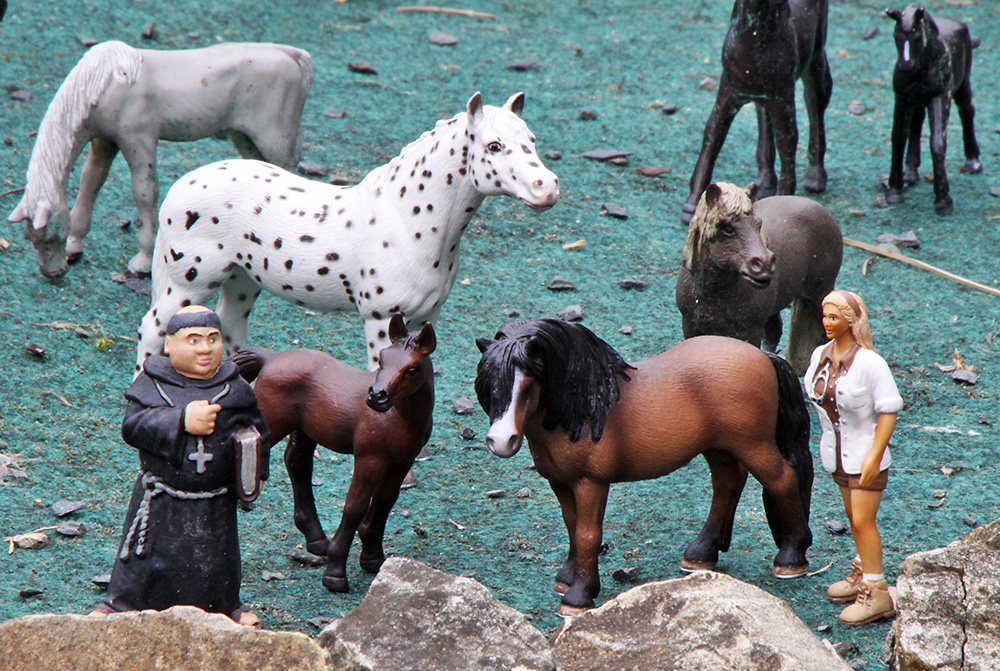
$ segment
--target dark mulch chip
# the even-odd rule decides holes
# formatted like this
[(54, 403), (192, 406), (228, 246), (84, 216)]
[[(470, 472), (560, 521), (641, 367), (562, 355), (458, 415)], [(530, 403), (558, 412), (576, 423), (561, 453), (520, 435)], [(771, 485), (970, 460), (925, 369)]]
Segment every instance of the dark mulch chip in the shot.
[(448, 33), (441, 31), (433, 31), (428, 34), (428, 40), (435, 45), (444, 46), (454, 46), (458, 41), (456, 37)]
[(554, 151), (548, 151), (545, 153), (545, 157), (551, 160), (560, 160), (562, 157), (562, 151), (552, 150)]
[(326, 117), (336, 119), (344, 118), (346, 116), (346, 112), (344, 109), (336, 108), (328, 108), (324, 110), (323, 115)]
[(154, 22), (150, 22), (144, 26), (141, 35), (144, 39), (153, 40), (158, 39), (159, 35), (159, 30)]
[(675, 104), (667, 104), (662, 107), (662, 112), (667, 115), (673, 115), (679, 110), (679, 106)]
[(354, 61), (347, 64), (348, 69), (355, 73), (373, 75), (377, 75), (377, 69), (371, 63), (364, 61)]
[(644, 290), (648, 286), (646, 282), (640, 280), (632, 279), (624, 279), (617, 282), (622, 289)]
[(99, 40), (89, 37), (77, 37), (78, 40), (81, 45), (87, 48), (94, 46), (99, 43)]
[(459, 433), (459, 437), (465, 440), (473, 440), (477, 434), (475, 430), (468, 426), (464, 425), (460, 427)]
[(546, 287), (551, 291), (575, 291), (577, 288), (573, 282), (560, 276), (555, 276)]
[(600, 161), (608, 161), (619, 158), (625, 158), (633, 154), (633, 152), (614, 150), (600, 149), (602, 150), (593, 150), (583, 153), (582, 157), (593, 160)]
[(307, 163), (303, 162), (298, 165), (298, 172), (304, 176), (317, 177), (326, 177), (329, 173), (329, 168), (325, 165), (314, 163)]
[(591, 109), (587, 108), (588, 109), (581, 109), (578, 115), (580, 120), (597, 120), (598, 116), (597, 112)]
[(557, 317), (568, 322), (575, 322), (584, 320), (585, 314), (581, 305), (575, 304), (577, 305), (571, 305), (557, 312)]
[(535, 68), (538, 64), (537, 59), (530, 59), (530, 58), (511, 63), (507, 65), (507, 69), (518, 71), (527, 71)]
[(667, 167), (645, 166), (636, 167), (636, 172), (644, 176), (651, 177), (657, 177), (670, 173), (671, 169)]
[(601, 205), (602, 214), (620, 219), (627, 219), (628, 215), (625, 209), (616, 204), (608, 202)]
[(456, 414), (463, 415), (473, 414), (476, 409), (476, 404), (468, 397), (463, 396), (455, 400), (452, 405), (452, 409)]
[(635, 581), (641, 571), (640, 567), (636, 567), (621, 568), (615, 569), (612, 574), (612, 579), (620, 583), (631, 583)]
[(33, 94), (29, 91), (25, 89), (18, 88), (10, 92), (10, 99), (17, 101), (24, 102), (30, 102), (33, 98)]
[(866, 41), (872, 39), (880, 34), (880, 30), (877, 26), (873, 26), (864, 31), (861, 35), (862, 39)]
[(327, 562), (326, 557), (315, 555), (300, 547), (293, 547), (286, 551), (286, 556), (291, 559), (299, 563), (310, 566), (324, 566)]

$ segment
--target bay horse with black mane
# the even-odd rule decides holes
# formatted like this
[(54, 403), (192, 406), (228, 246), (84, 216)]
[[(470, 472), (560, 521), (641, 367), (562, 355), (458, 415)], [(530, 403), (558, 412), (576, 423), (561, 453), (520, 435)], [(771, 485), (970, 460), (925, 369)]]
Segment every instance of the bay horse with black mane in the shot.
[[(362, 542), (360, 565), (367, 572), (376, 574), (384, 561), (383, 536), (387, 518), (398, 497), (401, 483), (431, 435), (434, 400), (433, 368), (430, 356), (437, 346), (433, 326), (427, 322), (419, 333), (408, 334), (401, 315), (395, 314), (389, 323), (390, 346), (380, 350), (376, 372), (361, 371), (317, 350), (297, 349), (277, 353), (254, 347), (241, 350), (233, 357), (244, 379), (255, 381), (254, 390), (269, 430), (271, 446), (288, 437), (284, 458), (293, 489), (295, 525), (306, 537), (306, 549), (313, 554), (326, 555), (328, 564), (321, 583), (333, 592), (347, 592), (346, 562), (356, 530)], [(317, 443), (340, 454), (354, 454), (354, 472), (345, 500), (341, 522), (332, 539), (328, 540), (318, 517), (312, 489), (313, 458)]]
[(475, 385), (478, 400), (492, 422), (485, 441), (492, 452), (501, 457), (514, 456), (526, 436), (537, 472), (548, 480), (559, 502), (569, 536), (569, 553), (556, 578), (556, 591), (563, 593), (560, 613), (571, 614), (593, 606), (600, 589), (598, 563), (606, 503), (610, 483), (651, 479), (670, 473), (702, 453), (711, 470), (714, 500), (702, 531), (686, 550), (680, 567), (686, 570), (711, 569), (730, 545), (736, 508), (749, 471), (764, 487), (764, 508), (778, 551), (774, 559), (773, 575), (783, 578), (803, 575), (809, 566), (805, 554), (812, 541), (808, 521), (813, 473), (809, 444), (809, 416), (796, 375), (785, 361), (734, 339), (706, 336), (686, 340), (663, 353), (630, 366), (613, 348), (583, 326), (549, 318), (514, 321), (501, 327), (493, 340), (477, 339), (481, 355)]
[[(689, 222), (702, 193), (711, 181), (715, 163), (733, 121), (742, 107), (749, 103), (755, 103), (758, 119), (757, 182), (762, 197), (776, 194), (794, 194), (796, 189), (795, 157), (798, 139), (795, 103), (795, 84), (801, 78), (810, 126), (808, 150), (809, 166), (803, 183), (807, 191), (817, 193), (826, 190), (827, 174), (824, 165), (826, 146), (824, 115), (832, 95), (832, 79), (825, 50), (829, 0), (736, 0), (722, 51), (723, 70), (715, 104), (704, 129), (702, 149), (691, 178), (689, 197), (683, 206), (682, 221)], [(775, 144), (781, 161), (781, 179), (775, 175)]]
[(953, 206), (945, 163), (947, 148), (947, 129), (952, 99), (957, 106), (962, 126), (964, 149), (966, 161), (961, 170), (966, 173), (981, 173), (980, 147), (975, 137), (973, 96), (970, 78), (973, 48), (979, 45), (979, 40), (972, 38), (966, 24), (943, 18), (934, 19), (921, 5), (910, 4), (903, 10), (887, 9), (886, 14), (896, 22), (894, 33), (898, 56), (893, 75), (895, 102), (891, 140), (892, 152), (886, 200), (890, 204), (903, 202), (903, 188), (919, 181), (920, 143), (924, 118), (928, 118), (934, 181), (935, 210), (938, 215), (951, 214)]

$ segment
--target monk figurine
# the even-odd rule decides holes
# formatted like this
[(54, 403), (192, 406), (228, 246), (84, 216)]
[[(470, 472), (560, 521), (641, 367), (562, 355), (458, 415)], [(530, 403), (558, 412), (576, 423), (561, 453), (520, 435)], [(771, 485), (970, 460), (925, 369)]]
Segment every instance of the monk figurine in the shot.
[[(239, 623), (259, 627), (258, 617), (243, 606), (240, 598), (241, 566), (236, 513), (240, 501), (256, 495), (260, 479), (267, 479), (267, 428), (251, 386), (240, 377), (234, 363), (223, 359), (223, 343), (219, 315), (201, 306), (189, 306), (176, 313), (166, 325), (165, 356), (151, 356), (124, 396), (129, 400), (121, 430), (124, 441), (139, 450), (140, 474), (135, 483), (106, 598), (94, 612), (107, 613), (147, 609), (162, 610), (175, 605), (187, 605), (227, 615)], [(256, 474), (257, 483), (247, 483), (246, 473)]]

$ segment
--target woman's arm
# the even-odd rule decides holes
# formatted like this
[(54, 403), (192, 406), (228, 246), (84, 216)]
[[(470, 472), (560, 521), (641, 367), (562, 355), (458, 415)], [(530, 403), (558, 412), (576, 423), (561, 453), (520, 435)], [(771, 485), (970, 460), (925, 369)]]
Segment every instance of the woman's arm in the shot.
[(880, 465), (885, 451), (895, 427), (897, 419), (897, 413), (881, 413), (876, 426), (874, 440), (871, 448), (862, 460), (861, 469), (860, 486), (866, 486), (872, 483), (880, 472)]

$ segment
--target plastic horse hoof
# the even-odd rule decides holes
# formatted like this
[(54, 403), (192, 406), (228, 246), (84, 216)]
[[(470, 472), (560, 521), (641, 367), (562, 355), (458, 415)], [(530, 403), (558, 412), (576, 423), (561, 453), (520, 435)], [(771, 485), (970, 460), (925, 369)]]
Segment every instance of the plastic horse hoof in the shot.
[(814, 172), (811, 168), (804, 177), (803, 184), (806, 191), (812, 193), (821, 193), (825, 191), (827, 186), (827, 176), (825, 172), (818, 170)]
[(952, 214), (954, 208), (952, 199), (949, 197), (948, 199), (934, 204), (935, 213), (940, 216), (943, 216)]
[(573, 618), (592, 609), (589, 608), (572, 606), (564, 603), (565, 604), (561, 604), (557, 614), (562, 617)]
[(960, 172), (967, 174), (977, 174), (981, 173), (983, 168), (982, 163), (978, 160), (973, 159), (968, 161), (960, 168)]
[(314, 555), (322, 557), (326, 555), (328, 544), (328, 539), (324, 539), (308, 542), (305, 547), (306, 551)]
[(806, 576), (808, 569), (808, 563), (803, 565), (783, 566), (774, 566), (772, 569), (772, 574), (779, 579), (791, 579)]
[(690, 560), (686, 558), (682, 558), (680, 565), (681, 570), (689, 573), (703, 570), (714, 571), (716, 566), (716, 562)]
[(359, 564), (364, 571), (371, 574), (377, 574), (384, 562), (384, 558), (372, 559), (365, 559), (363, 558), (359, 560)]
[(83, 256), (83, 251), (79, 252), (67, 253), (66, 259), (68, 264), (76, 264), (81, 260)]
[(890, 204), (898, 204), (904, 202), (904, 197), (901, 191), (891, 189), (886, 192), (886, 202)]
[(323, 575), (322, 582), (323, 586), (332, 592), (341, 593), (347, 593), (349, 590), (349, 584), (346, 577), (336, 577), (327, 575)]
[(570, 585), (564, 582), (560, 581), (556, 581), (553, 588), (555, 593), (560, 594), (564, 594), (569, 590)]

